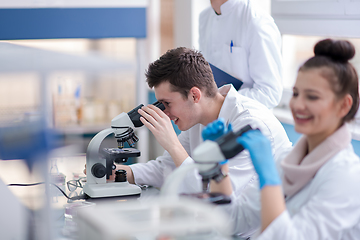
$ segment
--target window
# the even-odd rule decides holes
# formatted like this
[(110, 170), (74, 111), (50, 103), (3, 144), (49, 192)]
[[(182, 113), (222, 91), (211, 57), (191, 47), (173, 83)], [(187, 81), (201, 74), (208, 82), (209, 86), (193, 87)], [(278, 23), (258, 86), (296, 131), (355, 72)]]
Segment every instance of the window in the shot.
[[(288, 104), (292, 94), (292, 89), (297, 73), (299, 66), (307, 59), (313, 55), (313, 48), (316, 42), (322, 39), (330, 37), (330, 38), (345, 39), (353, 43), (356, 49), (356, 56), (350, 61), (360, 73), (360, 0), (271, 0), (271, 13), (283, 37), (283, 46), (282, 50), (283, 56), (283, 78), (284, 90), (282, 99), (278, 107), (275, 112), (279, 113), (279, 118), (284, 122), (290, 123), (293, 121), (290, 113), (288, 110)], [(356, 119), (352, 125), (353, 138), (360, 139), (360, 111), (358, 111)]]
[[(288, 89), (292, 89), (295, 81), (298, 69), (303, 62), (314, 55), (313, 50), (315, 44), (320, 40), (326, 38), (321, 36), (306, 36), (290, 35), (284, 34), (282, 38), (283, 40), (282, 52), (283, 56), (283, 82), (284, 88)], [(337, 39), (345, 39), (349, 41), (354, 45), (356, 49), (356, 53), (355, 57), (351, 61), (351, 62), (360, 74), (360, 38), (337, 38), (331, 37)]]
[[(284, 90), (282, 99), (279, 105), (280, 108), (288, 108), (288, 104), (290, 100), (292, 93), (292, 88), (295, 82), (297, 74), (298, 69), (306, 60), (314, 55), (313, 50), (315, 44), (320, 40), (326, 38), (322, 36), (309, 36), (293, 35), (283, 34), (282, 37), (283, 42), (282, 44), (283, 66), (283, 82)], [(342, 39), (350, 41), (355, 46), (356, 52), (354, 58), (350, 61), (360, 75), (360, 38), (348, 38), (330, 37), (336, 39)], [(360, 122), (360, 111), (357, 114), (357, 122)]]

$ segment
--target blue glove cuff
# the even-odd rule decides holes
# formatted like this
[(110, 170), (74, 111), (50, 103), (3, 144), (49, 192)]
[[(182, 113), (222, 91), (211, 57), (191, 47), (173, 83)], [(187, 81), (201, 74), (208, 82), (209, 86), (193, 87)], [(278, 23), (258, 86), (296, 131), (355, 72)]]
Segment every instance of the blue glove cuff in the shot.
[(221, 162), (219, 162), (219, 165), (223, 165), (228, 163), (228, 160), (227, 159)]
[(270, 177), (266, 178), (267, 177), (261, 176), (259, 174), (260, 191), (263, 187), (268, 186), (278, 186), (282, 184), (281, 180), (278, 174), (276, 173)]

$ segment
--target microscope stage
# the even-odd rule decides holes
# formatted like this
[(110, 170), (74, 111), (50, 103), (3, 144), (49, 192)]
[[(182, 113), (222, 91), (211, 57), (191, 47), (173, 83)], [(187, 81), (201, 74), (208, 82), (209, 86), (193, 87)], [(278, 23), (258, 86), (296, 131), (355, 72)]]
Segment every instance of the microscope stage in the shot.
[(123, 149), (117, 148), (103, 148), (102, 151), (102, 153), (106, 159), (108, 159), (117, 163), (121, 163), (126, 162), (129, 157), (139, 157), (140, 155), (140, 151), (134, 148), (121, 148)]

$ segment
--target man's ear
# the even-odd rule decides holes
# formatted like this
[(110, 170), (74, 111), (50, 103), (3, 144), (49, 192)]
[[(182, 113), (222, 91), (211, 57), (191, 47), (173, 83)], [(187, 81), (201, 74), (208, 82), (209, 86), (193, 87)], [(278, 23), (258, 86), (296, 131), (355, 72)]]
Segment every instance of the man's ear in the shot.
[(197, 87), (195, 87), (195, 86), (191, 88), (189, 92), (189, 94), (191, 98), (194, 102), (195, 103), (199, 102), (201, 98), (202, 94), (201, 90)]

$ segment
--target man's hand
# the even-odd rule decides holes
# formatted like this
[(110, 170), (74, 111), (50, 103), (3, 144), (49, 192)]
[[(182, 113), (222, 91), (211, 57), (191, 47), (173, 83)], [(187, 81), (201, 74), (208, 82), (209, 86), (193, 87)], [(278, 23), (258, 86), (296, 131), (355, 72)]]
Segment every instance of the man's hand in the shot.
[(141, 122), (152, 132), (156, 139), (163, 148), (168, 151), (177, 167), (181, 165), (184, 160), (189, 156), (179, 141), (171, 122), (170, 118), (160, 109), (150, 104), (151, 105), (145, 106), (138, 110), (139, 114), (143, 117), (140, 117)]

